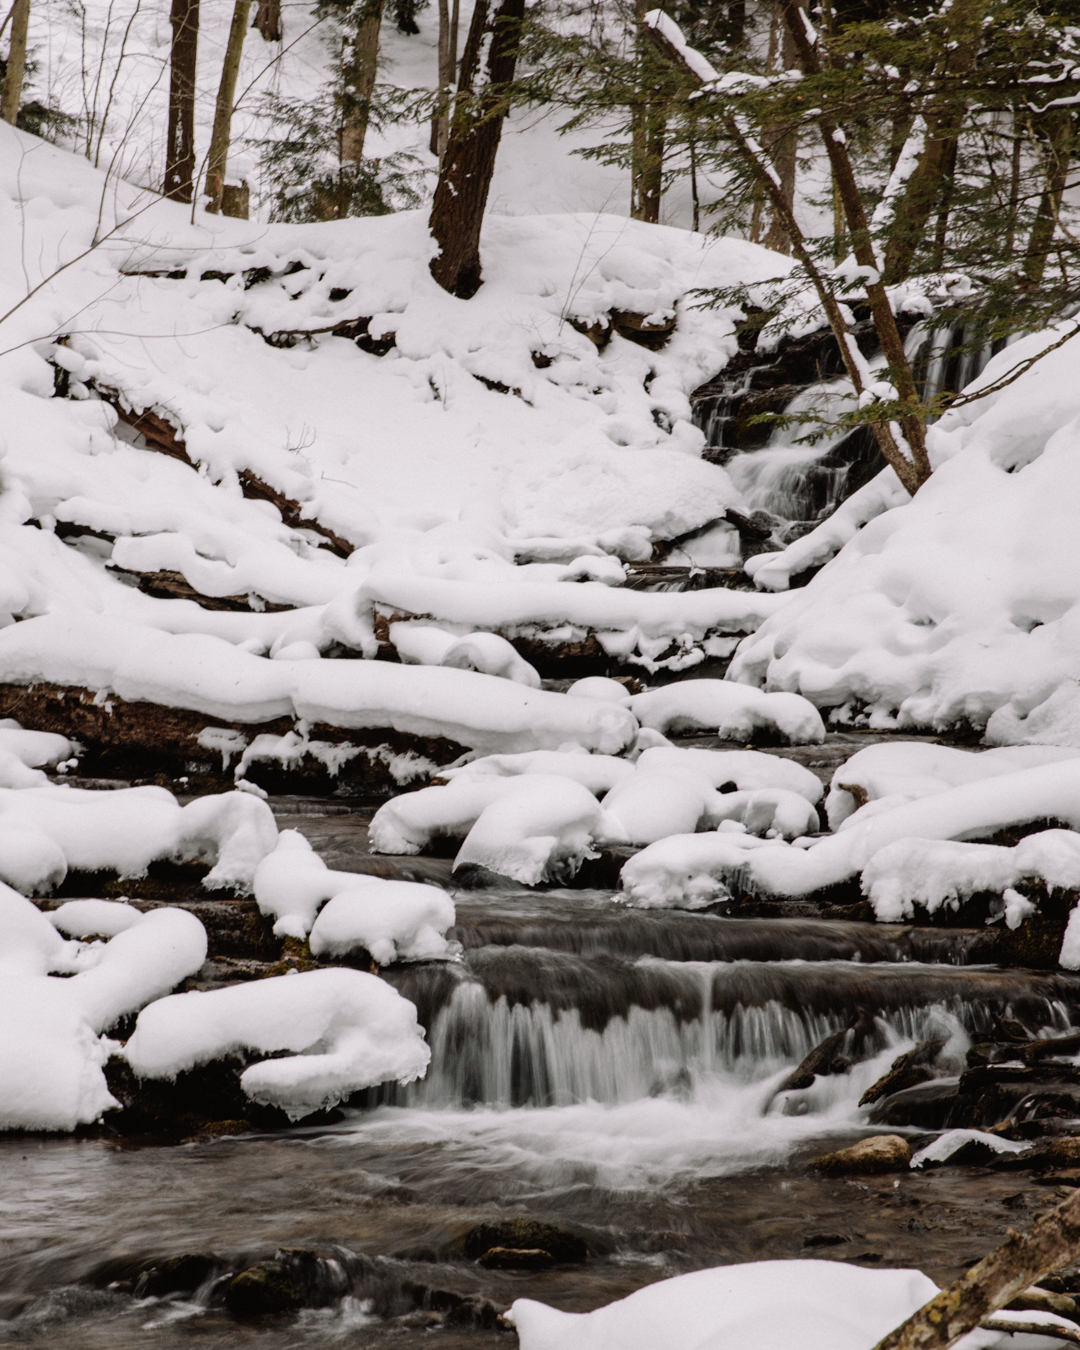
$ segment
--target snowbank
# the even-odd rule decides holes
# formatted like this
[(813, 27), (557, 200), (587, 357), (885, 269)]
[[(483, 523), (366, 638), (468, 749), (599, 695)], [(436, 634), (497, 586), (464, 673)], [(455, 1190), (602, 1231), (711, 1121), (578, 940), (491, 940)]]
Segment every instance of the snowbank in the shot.
[[(925, 727), (986, 726), (989, 743), (1080, 745), (1080, 698), (1074, 678), (1080, 659), (1080, 554), (1073, 523), (1080, 505), (1080, 392), (1075, 378), (1076, 348), (1065, 345), (997, 394), (944, 416), (927, 434), (935, 472), (913, 500), (894, 503), (883, 477), (849, 502), (844, 514), (757, 567), (758, 584), (782, 584), (785, 576), (822, 560), (823, 535), (841, 536), (870, 514), (869, 499), (878, 493), (880, 513), (850, 537), (833, 560), (737, 650), (730, 676), (772, 690), (798, 691), (819, 706), (867, 717), (871, 726)], [(1013, 343), (990, 362), (978, 383), (988, 384), (1059, 336), (1053, 329)]]
[(565, 882), (575, 875), (585, 858), (596, 856), (591, 844), (604, 830), (605, 812), (588, 789), (568, 779), (532, 774), (523, 780), (493, 780), (522, 784), (526, 790), (503, 795), (490, 803), (478, 816), (455, 859), (455, 871), (467, 865), (479, 866), (527, 885), (549, 881)]
[[(837, 834), (793, 845), (732, 833), (701, 836), (674, 836), (652, 845), (625, 863), (621, 875), (623, 888), (631, 902), (642, 905), (699, 905), (729, 893), (728, 881), (744, 889), (779, 896), (803, 896), (834, 886), (860, 873), (882, 849), (901, 840), (963, 840), (988, 835), (1011, 824), (1054, 818), (1080, 830), (1080, 761), (1071, 759), (964, 784), (874, 814), (862, 822), (854, 820)], [(1056, 867), (1060, 852), (1052, 841), (1054, 862), (1045, 865)]]
[(812, 704), (798, 695), (779, 693), (766, 694), (753, 687), (712, 679), (690, 679), (633, 696), (628, 705), (642, 726), (665, 733), (692, 730), (712, 730), (722, 739), (745, 741), (752, 739), (756, 731), (763, 730), (780, 736), (790, 743), (818, 743), (824, 740), (825, 729), (820, 716)]
[(869, 1270), (836, 1262), (798, 1260), (757, 1262), (698, 1271), (651, 1284), (618, 1301), (586, 1314), (565, 1313), (530, 1299), (516, 1299), (507, 1315), (516, 1325), (523, 1350), (789, 1350), (795, 1327), (803, 1350), (870, 1350), (882, 1337), (937, 1294), (937, 1286), (921, 1272), (910, 1270)]
[(119, 1105), (108, 1091), (102, 1067), (119, 1046), (101, 1035), (123, 1016), (166, 994), (205, 962), (207, 942), (202, 924), (187, 911), (163, 907), (143, 916), (119, 904), (127, 925), (103, 946), (64, 941), (49, 919), (22, 896), (0, 884), (0, 1122), (0, 1129), (67, 1131), (98, 1120), (104, 1111)]
[(406, 1083), (424, 1075), (430, 1056), (413, 1005), (377, 976), (351, 970), (322, 970), (276, 977), (208, 992), (194, 992), (161, 998), (143, 1010), (123, 1054), (140, 1077), (174, 1078), (178, 1072), (243, 1049), (265, 1052), (290, 1051), (292, 1055), (251, 1064), (239, 1078), (245, 1093), (257, 1102), (281, 1107), (293, 1120), (334, 1105), (360, 1089), (392, 1079)]
[(169, 790), (150, 786), (99, 792), (49, 784), (16, 791), (0, 788), (0, 879), (29, 895), (48, 891), (61, 882), (69, 869), (90, 872), (114, 870), (124, 877), (144, 875), (150, 863), (158, 859), (197, 860), (214, 864), (202, 884), (209, 889), (228, 887), (248, 892), (257, 864), (276, 845), (277, 829), (271, 810), (261, 801), (243, 792), (206, 796), (181, 807)]
[(554, 774), (573, 779), (601, 797), (618, 783), (633, 775), (635, 766), (626, 759), (600, 754), (589, 754), (579, 745), (560, 751), (538, 751), (516, 755), (492, 755), (473, 760), (458, 767), (440, 771), (439, 777), (449, 782), (491, 776), (509, 777), (524, 774)]

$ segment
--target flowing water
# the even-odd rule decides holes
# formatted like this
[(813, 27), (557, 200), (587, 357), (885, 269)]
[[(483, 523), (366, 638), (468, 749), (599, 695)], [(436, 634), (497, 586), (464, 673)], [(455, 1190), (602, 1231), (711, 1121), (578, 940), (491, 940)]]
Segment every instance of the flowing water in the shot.
[[(946, 1067), (1003, 1017), (1021, 1021), (1030, 1033), (1064, 1031), (1080, 1018), (1080, 975), (995, 970), (977, 963), (981, 933), (805, 919), (738, 919), (699, 913), (627, 911), (609, 891), (507, 890), (458, 894), (458, 961), (393, 968), (385, 974), (416, 1003), (434, 1054), (422, 1083), (369, 1092), (331, 1125), (163, 1147), (135, 1147), (101, 1139), (0, 1140), (0, 1344), (77, 1347), (266, 1347), (514, 1343), (495, 1315), (521, 1295), (584, 1311), (664, 1276), (718, 1262), (809, 1254), (920, 1266), (942, 1279), (993, 1242), (1016, 1207), (1031, 1203), (1009, 1178), (958, 1179), (943, 1199), (922, 1176), (838, 1184), (804, 1170), (805, 1159), (870, 1131), (859, 1098), (901, 1052), (928, 1038), (944, 1039)], [(587, 1265), (533, 1273), (487, 1270), (461, 1256), (461, 1235), (472, 1223), (518, 1214), (561, 1225), (587, 1241)], [(281, 1250), (313, 1250), (317, 1305), (298, 1313), (239, 1322), (220, 1307), (221, 1277)], [(366, 814), (331, 806), (306, 815), (300, 802), (280, 822), (304, 830), (332, 865), (446, 879), (445, 859), (374, 860), (366, 852)], [(142, 1266), (187, 1253), (209, 1253), (218, 1263), (195, 1292), (150, 1299), (131, 1281)], [(847, 1030), (852, 1067), (798, 1090), (783, 1085), (793, 1068), (828, 1035)]]

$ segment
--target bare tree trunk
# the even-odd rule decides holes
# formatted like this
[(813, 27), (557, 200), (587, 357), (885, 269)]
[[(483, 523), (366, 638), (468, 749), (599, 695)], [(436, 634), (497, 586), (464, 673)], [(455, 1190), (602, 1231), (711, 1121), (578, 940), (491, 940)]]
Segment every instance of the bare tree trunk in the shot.
[(494, 167), (520, 44), (525, 0), (503, 0), (491, 23), (485, 82), (475, 94), (473, 87), (478, 72), (481, 43), (487, 29), (488, 0), (477, 0), (463, 57), (456, 104), (451, 116), (447, 146), (433, 203), (429, 226), (440, 251), (429, 266), (434, 279), (450, 293), (466, 300), (476, 293), (482, 281), (479, 245), (481, 225)]
[(227, 163), (231, 137), (231, 122), (241, 56), (252, 0), (235, 0), (235, 5), (223, 65), (216, 105), (206, 178), (207, 212), (218, 213), (221, 209)]
[(252, 26), (257, 29), (265, 41), (280, 41), (282, 37), (281, 18), (281, 0), (259, 0)]
[[(796, 182), (798, 135), (774, 124), (763, 128), (761, 141), (780, 179), (781, 189), (789, 208), (793, 208)], [(751, 218), (750, 239), (778, 253), (790, 255), (791, 242), (786, 230), (769, 207), (767, 198), (759, 189)], [(795, 63), (795, 49), (777, 4), (773, 11), (767, 67), (770, 74), (791, 68)]]
[(659, 223), (660, 209), (663, 187), (663, 169), (666, 134), (666, 103), (658, 94), (648, 98), (644, 111), (644, 151), (638, 167), (636, 190), (638, 209), (636, 218), (648, 223)]
[(342, 110), (342, 122), (339, 157), (342, 164), (353, 163), (359, 168), (363, 161), (363, 150), (370, 119), (371, 101), (376, 81), (380, 32), (383, 14), (384, 0), (361, 0), (360, 15), (351, 44), (342, 52), (343, 82), (346, 90)]
[(1035, 130), (1043, 141), (1044, 167), (1044, 186), (1029, 238), (1024, 267), (1025, 276), (1033, 285), (1041, 283), (1057, 222), (1063, 192), (1066, 184), (1074, 137), (1071, 109), (1061, 108), (1042, 115), (1035, 123)]
[(460, 0), (453, 0), (452, 5), (448, 4), (448, 0), (438, 0), (439, 23), (438, 56), (439, 85), (443, 97), (432, 121), (431, 153), (437, 155), (441, 167), (446, 150), (449, 128), (448, 105), (456, 74)]
[(194, 109), (199, 9), (199, 0), (172, 0), (170, 20), (173, 32), (172, 44), (164, 196), (189, 204), (193, 197), (196, 168), (194, 136)]
[(15, 0), (11, 13), (12, 29), (6, 72), (0, 97), (0, 118), (12, 125), (16, 124), (22, 93), (27, 49), (30, 0)]
[(1009, 1232), (1008, 1241), (970, 1269), (959, 1281), (939, 1294), (878, 1344), (875, 1350), (944, 1350), (977, 1326), (988, 1315), (1009, 1303), (1038, 1279), (1075, 1259), (1080, 1247), (1080, 1189), (1061, 1204), (1039, 1218), (1026, 1235)]
[[(917, 248), (925, 237), (928, 222), (948, 176), (950, 162), (955, 162), (955, 147), (967, 105), (962, 96), (955, 96), (937, 109), (929, 108), (925, 116), (927, 130), (923, 152), (896, 206), (884, 260), (884, 282), (889, 285), (898, 284), (909, 275)], [(944, 80), (960, 84), (976, 63), (982, 22), (986, 9), (986, 0), (957, 0), (949, 12), (955, 41), (938, 73)]]

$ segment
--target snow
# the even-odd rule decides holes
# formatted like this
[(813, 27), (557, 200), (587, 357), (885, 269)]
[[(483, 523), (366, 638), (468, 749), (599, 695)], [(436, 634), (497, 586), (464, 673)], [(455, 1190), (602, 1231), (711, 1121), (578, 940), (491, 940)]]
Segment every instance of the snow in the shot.
[(430, 1056), (413, 1005), (377, 976), (344, 968), (291, 974), (206, 992), (192, 992), (159, 999), (143, 1010), (123, 1053), (139, 1077), (174, 1078), (177, 1073), (240, 1050), (292, 1052), (290, 1056), (256, 1062), (245, 1069), (239, 1081), (252, 1100), (282, 1108), (293, 1120), (337, 1104), (356, 1091), (391, 1079), (406, 1083), (424, 1075)]
[(606, 841), (624, 844), (647, 845), (670, 835), (693, 833), (700, 829), (715, 828), (730, 797), (719, 793), (706, 780), (687, 773), (666, 772), (661, 769), (641, 768), (640, 762), (633, 774), (616, 785), (604, 799), (605, 831)]
[(475, 633), (455, 640), (445, 652), (439, 664), (449, 668), (471, 670), (484, 674), (504, 678), (533, 689), (540, 689), (541, 679), (534, 667), (524, 660), (507, 640), (494, 633)]
[[(106, 944), (87, 945), (62, 939), (53, 923), (28, 900), (0, 884), (0, 1092), (0, 1129), (67, 1131), (98, 1120), (103, 1112), (118, 1105), (109, 1092), (101, 1068), (118, 1045), (102, 1035), (123, 1016), (166, 994), (205, 962), (207, 942), (202, 924), (187, 911), (166, 907), (141, 915), (120, 904), (111, 907), (136, 916)], [(87, 901), (64, 905), (70, 915), (72, 906), (98, 906), (107, 902)], [(76, 914), (63, 922), (79, 929), (85, 925)]]
[(477, 774), (473, 773), (455, 780), (445, 786), (432, 786), (391, 799), (376, 811), (369, 827), (369, 846), (373, 852), (401, 855), (418, 854), (436, 837), (464, 838), (487, 807), (501, 797), (527, 795), (534, 791), (538, 775), (521, 775)]
[(938, 1286), (920, 1272), (912, 1270), (870, 1270), (837, 1262), (796, 1260), (757, 1262), (702, 1270), (650, 1284), (625, 1298), (585, 1314), (562, 1312), (528, 1298), (514, 1301), (508, 1315), (517, 1328), (522, 1350), (722, 1350), (787, 1350), (795, 1327), (804, 1350), (870, 1350), (882, 1337), (936, 1295)]
[[(622, 885), (630, 901), (643, 906), (680, 905), (695, 907), (730, 893), (727, 883), (736, 880), (742, 889), (778, 896), (803, 896), (834, 886), (863, 871), (882, 850), (903, 840), (962, 840), (986, 836), (1017, 822), (1057, 819), (1080, 831), (1080, 761), (1069, 759), (963, 784), (883, 810), (832, 835), (790, 844), (735, 833), (672, 836), (649, 847), (629, 860), (621, 870)], [(1030, 845), (1030, 850), (1046, 849), (1038, 858), (1052, 876), (1065, 879), (1072, 875), (1071, 831), (1051, 831), (1047, 845)], [(946, 875), (931, 878), (930, 897), (951, 884)], [(918, 847), (892, 855), (905, 861), (923, 857)], [(902, 877), (916, 876), (922, 864), (913, 862)], [(889, 900), (903, 908), (904, 900)]]
[(113, 937), (131, 927), (141, 919), (141, 912), (126, 902), (91, 899), (67, 901), (46, 915), (47, 919), (60, 931), (72, 937), (83, 939), (93, 936)]
[(449, 782), (492, 776), (509, 777), (524, 774), (552, 774), (572, 779), (586, 787), (600, 798), (616, 785), (634, 775), (634, 765), (627, 759), (606, 755), (586, 753), (579, 745), (557, 751), (538, 751), (515, 755), (491, 755), (471, 760), (465, 764), (440, 771), (439, 777)]
[(704, 777), (717, 789), (732, 784), (735, 789), (749, 791), (764, 788), (775, 788), (797, 793), (814, 806), (821, 799), (823, 791), (820, 781), (813, 772), (793, 760), (752, 750), (725, 751), (661, 746), (644, 750), (637, 761), (638, 769), (661, 768), (677, 771), (685, 770)]
[(146, 786), (108, 791), (83, 790), (64, 785), (47, 784), (16, 790), (0, 789), (0, 879), (29, 894), (50, 891), (71, 869), (87, 872), (114, 870), (123, 878), (144, 875), (150, 863), (158, 859), (197, 860), (214, 864), (202, 883), (209, 889), (230, 887), (243, 893), (248, 890), (257, 864), (276, 844), (277, 831), (271, 811), (263, 802), (241, 792), (207, 796), (181, 807), (172, 793), (162, 787)]
[(975, 1129), (955, 1129), (945, 1131), (929, 1144), (914, 1154), (910, 1162), (910, 1168), (917, 1170), (929, 1162), (945, 1162), (968, 1143), (976, 1142), (984, 1145), (997, 1154), (1022, 1153), (1031, 1146), (1027, 1141), (1016, 1142)]
[(765, 694), (752, 687), (709, 678), (683, 681), (633, 696), (628, 705), (641, 725), (664, 733), (691, 730), (711, 730), (724, 740), (751, 740), (756, 731), (763, 730), (778, 734), (790, 743), (816, 743), (824, 740), (825, 728), (817, 711), (807, 700), (792, 694)]
[(311, 930), (309, 942), (313, 955), (346, 956), (358, 948), (365, 948), (380, 966), (400, 961), (442, 959), (453, 954), (456, 947), (446, 941), (445, 933), (455, 923), (455, 904), (443, 890), (431, 885), (373, 878), (358, 878), (359, 886), (337, 892), (319, 913)]
[(455, 871), (469, 865), (482, 867), (528, 886), (550, 881), (564, 883), (575, 875), (586, 858), (596, 856), (592, 843), (603, 830), (604, 811), (588, 789), (570, 780), (538, 774), (516, 779), (496, 781), (524, 784), (526, 790), (497, 797), (478, 816), (455, 859)]

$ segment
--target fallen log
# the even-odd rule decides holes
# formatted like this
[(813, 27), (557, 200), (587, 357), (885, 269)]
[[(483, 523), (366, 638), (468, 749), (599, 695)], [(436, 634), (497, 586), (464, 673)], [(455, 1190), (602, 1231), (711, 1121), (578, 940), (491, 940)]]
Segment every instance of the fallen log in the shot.
[[(441, 736), (427, 738), (389, 728), (341, 728), (319, 723), (300, 729), (289, 716), (252, 724), (227, 721), (187, 709), (123, 699), (114, 694), (104, 698), (87, 689), (44, 683), (33, 685), (0, 684), (0, 717), (15, 717), (24, 727), (61, 733), (83, 745), (79, 775), (173, 783), (182, 777), (188, 790), (228, 790), (238, 761), (250, 747), (245, 779), (272, 793), (298, 793), (376, 800), (428, 782), (433, 775), (465, 753), (465, 747)], [(259, 736), (278, 738), (257, 746), (253, 744)]]
[(143, 593), (155, 598), (192, 600), (206, 610), (224, 612), (288, 612), (294, 610), (295, 606), (268, 601), (254, 592), (214, 597), (207, 596), (195, 589), (179, 571), (165, 569), (144, 573), (110, 564), (105, 569), (122, 581), (126, 581)]
[[(1080, 1189), (1060, 1204), (1040, 1217), (1025, 1234), (1008, 1231), (1007, 1241), (967, 1271), (961, 1279), (943, 1291), (877, 1344), (876, 1350), (945, 1350), (1024, 1292), (1039, 1279), (1074, 1260), (1080, 1248)], [(1004, 1321), (991, 1329), (1015, 1331), (1018, 1324)], [(1057, 1336), (1063, 1329), (1041, 1327), (1038, 1334)], [(1073, 1339), (1062, 1333), (1061, 1339)]]

